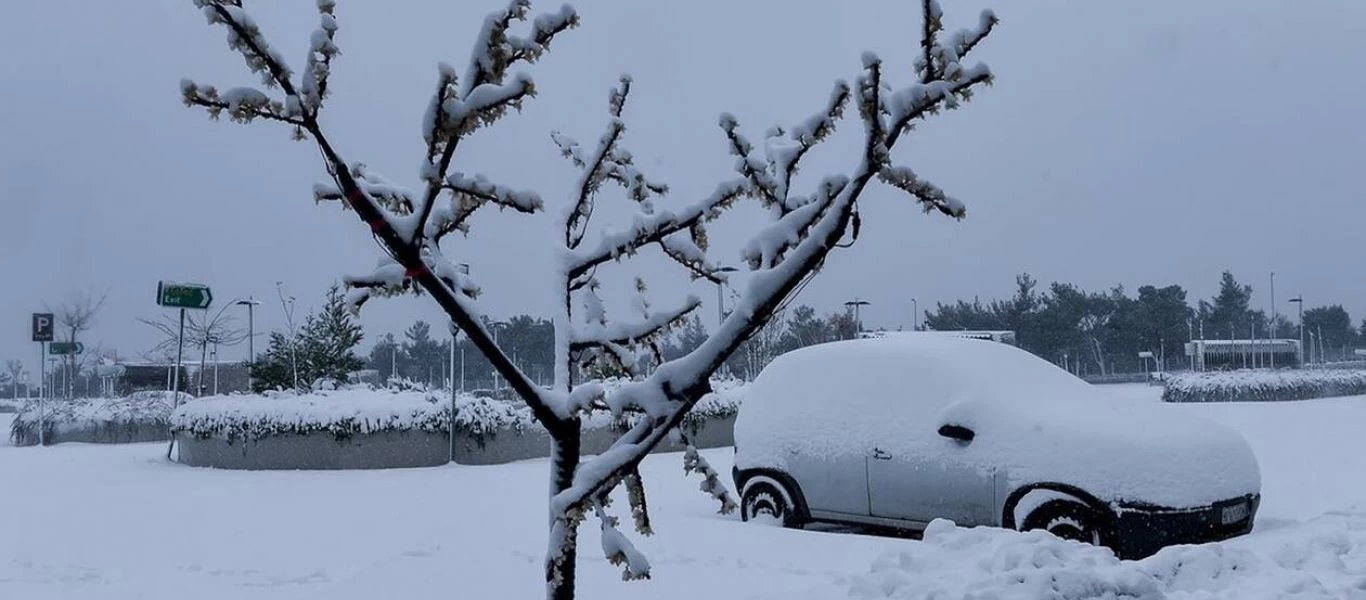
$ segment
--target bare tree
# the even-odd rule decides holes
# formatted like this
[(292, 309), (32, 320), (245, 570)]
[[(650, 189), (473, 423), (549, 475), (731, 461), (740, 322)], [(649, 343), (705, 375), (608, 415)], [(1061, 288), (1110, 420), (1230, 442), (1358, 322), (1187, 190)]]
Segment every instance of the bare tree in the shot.
[[(233, 317), (224, 311), (232, 304), (228, 304), (214, 313), (202, 312), (187, 312), (185, 323), (184, 344), (192, 348), (198, 348), (201, 352), (197, 395), (201, 395), (205, 389), (205, 380), (207, 355), (212, 345), (215, 355), (218, 346), (232, 346), (246, 339), (248, 331), (237, 326)], [(169, 356), (173, 361), (180, 341), (178, 316), (163, 315), (155, 319), (138, 318), (138, 321), (156, 329), (161, 335), (161, 340), (149, 350), (150, 355)]]
[[(74, 295), (71, 300), (55, 308), (47, 307), (53, 313), (57, 324), (66, 330), (67, 343), (75, 344), (80, 336), (91, 329), (108, 296), (107, 292), (96, 295), (91, 289)], [(77, 353), (72, 353), (65, 356), (62, 361), (65, 369), (63, 376), (65, 397), (71, 399), (74, 390), (72, 382), (78, 373), (79, 366)]]
[[(589, 513), (600, 518), (604, 553), (629, 579), (649, 577), (649, 563), (616, 528), (616, 519), (606, 512), (610, 492), (624, 483), (638, 532), (651, 533), (638, 466), (710, 389), (709, 378), (742, 343), (757, 332), (845, 238), (858, 239), (858, 199), (875, 178), (907, 193), (926, 210), (963, 218), (963, 205), (906, 167), (894, 165), (890, 152), (918, 121), (943, 109), (956, 108), (992, 76), (986, 65), (966, 66), (960, 61), (992, 31), (997, 19), (985, 11), (975, 27), (944, 35), (939, 4), (923, 0), (924, 26), (912, 83), (896, 88), (885, 78), (881, 60), (870, 52), (862, 56), (863, 69), (853, 85), (840, 80), (814, 115), (790, 128), (772, 128), (757, 150), (731, 115), (722, 115), (719, 123), (739, 174), (705, 197), (676, 204), (662, 202), (668, 188), (643, 174), (623, 147), (623, 112), (633, 83), (626, 77), (610, 93), (608, 128), (589, 149), (558, 133), (551, 136), (564, 155), (584, 171), (558, 218), (563, 232), (548, 251), (558, 265), (554, 386), (543, 390), (496, 344), (478, 308), (478, 285), (446, 255), (441, 243), (451, 232), (468, 232), (473, 214), (489, 204), (529, 214), (545, 210), (541, 197), (452, 169), (457, 145), (535, 95), (533, 79), (510, 68), (540, 59), (554, 39), (579, 22), (570, 6), (532, 19), (526, 35), (513, 34), (512, 26), (529, 18), (529, 1), (517, 0), (485, 19), (464, 74), (443, 63), (423, 123), (426, 146), (419, 191), (406, 190), (361, 164), (346, 161), (328, 137), (321, 121), (331, 64), (338, 54), (334, 0), (319, 0), (320, 20), (301, 74), (294, 71), (236, 0), (196, 0), (211, 23), (227, 29), (229, 45), (276, 95), (245, 86), (224, 90), (186, 80), (181, 85), (184, 103), (245, 123), (260, 119), (288, 124), (297, 139), (316, 143), (331, 181), (314, 186), (315, 200), (339, 202), (355, 212), (387, 254), (372, 274), (349, 278), (349, 299), (358, 307), (373, 296), (419, 291), (430, 296), (530, 409), (551, 437), (550, 537), (545, 569), (548, 598), (573, 598), (578, 526)], [(754, 232), (742, 255), (751, 271), (746, 291), (721, 326), (690, 354), (666, 362), (608, 396), (595, 383), (576, 383), (571, 375), (582, 365), (608, 361), (635, 369), (635, 356), (656, 353), (658, 337), (698, 306), (693, 296), (659, 311), (646, 299), (644, 281), (637, 279), (634, 321), (608, 320), (600, 294), (597, 270), (654, 246), (691, 276), (720, 282), (726, 275), (707, 258), (707, 225), (743, 197), (769, 208), (774, 222)], [(795, 192), (792, 180), (802, 159), (832, 133), (852, 100), (862, 121), (863, 140), (850, 173), (825, 175), (810, 193)], [(637, 415), (635, 423), (607, 451), (586, 462), (580, 456), (581, 417), (600, 408)], [(588, 236), (596, 202), (605, 182), (622, 187), (638, 211), (627, 229)], [(714, 495), (727, 498), (709, 467), (703, 468), (690, 452), (690, 468), (703, 472)]]
[(4, 378), (12, 387), (12, 399), (18, 400), (18, 391), (20, 383), (24, 370), (22, 361), (15, 359), (8, 359), (5, 363), (5, 369), (3, 373)]

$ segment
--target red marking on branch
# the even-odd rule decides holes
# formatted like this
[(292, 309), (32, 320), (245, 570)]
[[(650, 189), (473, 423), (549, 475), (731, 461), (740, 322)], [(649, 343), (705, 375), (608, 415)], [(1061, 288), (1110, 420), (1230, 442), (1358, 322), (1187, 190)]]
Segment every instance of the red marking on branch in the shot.
[(415, 279), (427, 273), (428, 269), (425, 264), (419, 264), (417, 265), (405, 267), (405, 276)]

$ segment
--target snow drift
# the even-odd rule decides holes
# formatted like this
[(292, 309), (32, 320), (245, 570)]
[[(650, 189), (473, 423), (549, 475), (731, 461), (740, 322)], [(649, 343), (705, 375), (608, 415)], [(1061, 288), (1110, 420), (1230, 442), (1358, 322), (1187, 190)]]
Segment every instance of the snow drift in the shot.
[(1183, 599), (1268, 600), (1292, 597), (1304, 600), (1366, 598), (1366, 513), (1335, 513), (1263, 535), (1199, 546), (1173, 546), (1141, 561), (1120, 561), (1107, 549), (1057, 538), (1043, 531), (1019, 532), (988, 528), (963, 529), (941, 519), (928, 525), (921, 544), (907, 544), (906, 550), (878, 558), (867, 573), (853, 577), (848, 596), (859, 599), (891, 599), (988, 598), (1004, 600), (1128, 598), (1138, 600)]

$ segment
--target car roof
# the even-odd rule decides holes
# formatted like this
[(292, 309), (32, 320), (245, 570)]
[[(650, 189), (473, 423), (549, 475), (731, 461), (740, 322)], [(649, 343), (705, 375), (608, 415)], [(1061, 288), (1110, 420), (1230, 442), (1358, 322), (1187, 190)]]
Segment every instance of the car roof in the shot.
[(909, 405), (918, 410), (935, 410), (961, 400), (1021, 403), (1092, 395), (1092, 387), (1056, 366), (1019, 348), (998, 342), (945, 336), (912, 334), (884, 338), (851, 340), (810, 346), (780, 356), (763, 371), (746, 394), (746, 403), (781, 402), (787, 410), (817, 409), (830, 410), (832, 402), (852, 410), (883, 409), (889, 404), (900, 406)]

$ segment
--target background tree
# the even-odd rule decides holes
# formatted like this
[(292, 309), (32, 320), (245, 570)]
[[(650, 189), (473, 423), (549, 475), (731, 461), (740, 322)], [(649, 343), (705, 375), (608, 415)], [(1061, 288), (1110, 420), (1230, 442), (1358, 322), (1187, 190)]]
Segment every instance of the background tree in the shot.
[(442, 343), (434, 339), (431, 334), (431, 325), (420, 319), (403, 332), (402, 352), (399, 367), (400, 374), (409, 379), (423, 382), (429, 386), (435, 385), (438, 381), (447, 357), (446, 351)]
[(294, 340), (281, 331), (270, 331), (267, 347), (251, 368), (253, 374), (252, 383), (253, 392), (259, 393), (270, 390), (296, 389), (296, 381), (302, 384), (305, 380), (300, 377), (296, 377)]
[(1311, 308), (1304, 311), (1303, 319), (1307, 338), (1312, 334), (1317, 345), (1321, 337), (1321, 345), (1325, 352), (1324, 360), (1349, 360), (1357, 341), (1357, 333), (1352, 325), (1352, 319), (1342, 305), (1334, 305)]
[(786, 331), (778, 344), (783, 352), (818, 344), (835, 340), (835, 335), (829, 322), (819, 317), (813, 307), (806, 305), (798, 305), (791, 310), (791, 317), (787, 321)]
[(1207, 337), (1212, 339), (1235, 338), (1247, 338), (1253, 320), (1249, 309), (1252, 292), (1252, 286), (1239, 284), (1231, 272), (1225, 271), (1221, 276), (1219, 291), (1211, 302), (1201, 301), (1199, 307), (1199, 317), (1205, 327)]
[[(624, 566), (626, 579), (648, 577), (649, 566), (606, 512), (612, 489), (625, 484), (639, 531), (649, 533), (638, 466), (710, 389), (709, 377), (783, 306), (848, 234), (857, 239), (859, 199), (874, 178), (906, 192), (926, 210), (963, 218), (964, 206), (908, 168), (892, 163), (892, 151), (917, 122), (941, 110), (956, 108), (992, 76), (986, 66), (961, 63), (994, 28), (996, 17), (985, 11), (975, 27), (943, 36), (942, 11), (934, 0), (924, 2), (922, 40), (910, 85), (896, 85), (884, 75), (881, 60), (870, 51), (862, 56), (863, 71), (853, 85), (839, 81), (816, 115), (790, 128), (772, 127), (757, 150), (730, 114), (719, 122), (740, 177), (722, 183), (713, 194), (688, 204), (663, 204), (667, 187), (646, 178), (620, 144), (625, 128), (622, 117), (632, 81), (624, 77), (610, 95), (608, 131), (589, 149), (558, 133), (552, 140), (582, 173), (549, 254), (560, 267), (551, 286), (556, 292), (554, 386), (542, 389), (495, 343), (476, 302), (479, 286), (447, 256), (441, 242), (450, 232), (467, 231), (478, 208), (493, 204), (532, 214), (545, 208), (539, 195), (507, 188), (481, 177), (451, 170), (457, 145), (491, 125), (532, 96), (536, 87), (526, 75), (509, 76), (510, 67), (538, 59), (556, 36), (578, 23), (571, 7), (533, 19), (527, 36), (511, 33), (511, 26), (528, 18), (529, 2), (518, 0), (486, 19), (463, 77), (443, 64), (423, 125), (426, 147), (420, 193), (401, 188), (361, 165), (345, 161), (325, 133), (320, 120), (337, 45), (333, 1), (319, 2), (320, 26), (312, 35), (304, 71), (296, 75), (236, 0), (196, 0), (211, 23), (229, 29), (229, 44), (279, 97), (251, 87), (225, 90), (185, 80), (181, 86), (184, 102), (242, 122), (264, 119), (288, 124), (298, 139), (313, 139), (333, 181), (314, 187), (317, 200), (344, 202), (383, 247), (387, 258), (370, 276), (348, 278), (355, 306), (374, 296), (420, 290), (435, 300), (524, 402), (551, 439), (550, 537), (545, 573), (549, 598), (573, 598), (578, 526), (587, 515), (599, 517), (606, 559)], [(753, 234), (743, 253), (751, 278), (734, 311), (699, 348), (606, 395), (600, 385), (576, 383), (572, 374), (593, 362), (610, 361), (632, 370), (644, 352), (660, 361), (659, 339), (701, 304), (695, 296), (660, 310), (647, 298), (645, 282), (637, 277), (630, 319), (608, 318), (600, 295), (599, 268), (654, 247), (693, 276), (723, 283), (726, 275), (707, 259), (707, 226), (740, 198), (753, 198), (766, 208), (774, 221)], [(793, 177), (807, 153), (830, 136), (852, 99), (863, 126), (854, 169), (820, 178), (810, 195), (793, 191)], [(643, 415), (612, 446), (585, 464), (580, 453), (582, 414), (601, 409)], [(622, 187), (637, 209), (627, 229), (589, 235), (594, 204), (605, 182)], [(691, 468), (710, 471), (696, 453)]]
[(380, 381), (386, 382), (397, 375), (396, 366), (398, 362), (397, 356), (401, 349), (399, 344), (392, 333), (386, 333), (377, 341), (370, 351), (367, 363), (368, 368), (378, 371)]
[(24, 369), (22, 361), (15, 359), (7, 359), (5, 363), (3, 374), (11, 386), (11, 393), (12, 399), (18, 399), (21, 382), (24, 373)]
[[(92, 327), (107, 298), (107, 292), (98, 294), (90, 290), (75, 294), (69, 301), (54, 308), (48, 307), (49, 312), (53, 312), (56, 323), (64, 332), (65, 341), (74, 344), (84, 338), (84, 333), (88, 332)], [(60, 388), (67, 399), (71, 399), (75, 390), (72, 382), (80, 373), (80, 357), (76, 354), (69, 354), (62, 357), (63, 370), (60, 374), (62, 381)]]

